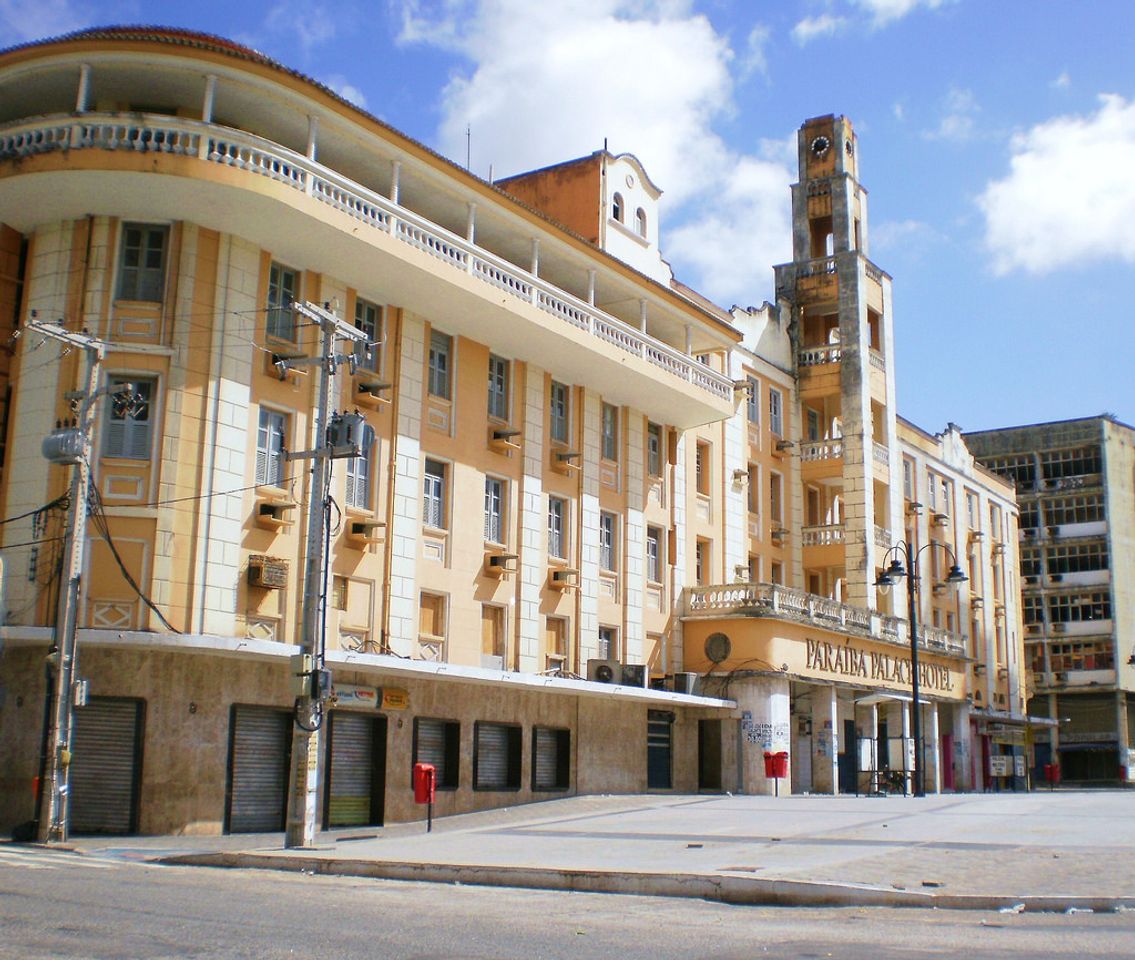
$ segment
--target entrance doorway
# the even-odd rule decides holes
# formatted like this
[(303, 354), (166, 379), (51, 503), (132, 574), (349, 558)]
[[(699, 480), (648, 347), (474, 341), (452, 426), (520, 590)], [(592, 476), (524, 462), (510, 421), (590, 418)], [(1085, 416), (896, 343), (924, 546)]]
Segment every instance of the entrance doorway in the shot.
[(387, 729), (387, 717), (340, 710), (332, 711), (328, 747), (328, 772), (324, 802), (324, 828), (350, 826), (381, 826), (384, 821), (384, 807)]
[(722, 738), (721, 719), (701, 719), (698, 726), (698, 789), (708, 791), (720, 791), (722, 787)]

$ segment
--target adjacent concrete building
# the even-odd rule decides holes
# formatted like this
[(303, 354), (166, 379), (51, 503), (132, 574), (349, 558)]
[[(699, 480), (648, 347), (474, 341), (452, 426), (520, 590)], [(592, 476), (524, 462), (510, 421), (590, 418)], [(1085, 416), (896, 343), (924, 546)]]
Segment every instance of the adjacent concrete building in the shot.
[[(92, 457), (95, 497), (82, 585), (78, 671), (91, 689), (69, 735), (72, 828), (126, 832), (277, 830), (285, 822), (293, 715), (292, 676), (312, 537), (329, 544), (319, 644), (336, 686), (319, 737), (320, 821), (329, 827), (415, 818), (410, 767), (425, 759), (439, 768), (439, 815), (575, 792), (772, 790), (763, 753), (789, 752), (785, 791), (909, 789), (913, 756), (910, 639), (905, 601), (874, 586), (901, 544), (919, 561), (921, 755), (931, 791), (1011, 784), (1023, 743), (1024, 724), (1012, 487), (975, 465), (955, 428), (931, 436), (900, 420), (895, 409), (891, 279), (868, 259), (866, 203), (851, 124), (829, 115), (800, 129), (800, 183), (793, 187), (794, 261), (776, 268), (777, 303), (726, 312), (675, 279), (659, 250), (659, 191), (634, 155), (604, 152), (490, 185), (293, 71), (235, 43), (186, 31), (108, 27), (0, 52), (0, 306), (5, 454), (0, 482), (4, 649), (0, 659), (0, 826), (33, 817), (68, 472), (41, 456), (41, 440), (70, 418), (81, 379), (79, 359), (33, 329), (41, 319), (91, 333), (107, 346)], [(305, 524), (313, 471), (298, 455), (326, 443), (315, 431), (317, 334), (295, 304), (323, 305), (366, 335), (336, 379), (334, 409), (362, 415), (377, 439), (361, 455), (332, 461), (327, 478), (337, 520), (321, 531)], [(955, 560), (970, 572), (959, 593), (941, 585)]]
[(1111, 417), (1101, 416), (967, 433), (966, 441), (982, 463), (1014, 484), (1020, 507), (1020, 572), (1025, 630), (1026, 679), (1030, 690), (1029, 712), (1055, 721), (1038, 739), (1034, 753), (1039, 775), (1044, 764), (1057, 763), (1064, 781), (1088, 784), (1135, 783), (1135, 430)]

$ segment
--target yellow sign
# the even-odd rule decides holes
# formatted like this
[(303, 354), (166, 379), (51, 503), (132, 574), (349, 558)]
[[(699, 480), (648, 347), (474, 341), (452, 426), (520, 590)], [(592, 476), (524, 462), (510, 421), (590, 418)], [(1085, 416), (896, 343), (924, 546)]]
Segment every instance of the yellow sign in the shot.
[(409, 707), (410, 700), (408, 691), (396, 688), (387, 688), (385, 687), (380, 689), (382, 694), (381, 709), (388, 710), (403, 710)]

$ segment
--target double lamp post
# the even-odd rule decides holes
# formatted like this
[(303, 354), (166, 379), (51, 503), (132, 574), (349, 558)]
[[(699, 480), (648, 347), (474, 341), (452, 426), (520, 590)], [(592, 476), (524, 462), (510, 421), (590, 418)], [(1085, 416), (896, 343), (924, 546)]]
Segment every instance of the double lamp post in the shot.
[(955, 554), (945, 544), (930, 542), (918, 548), (901, 539), (897, 544), (889, 549), (883, 557), (883, 563), (893, 556), (891, 562), (878, 577), (874, 584), (885, 594), (901, 579), (906, 578), (910, 640), (912, 703), (911, 731), (914, 744), (914, 763), (912, 792), (915, 797), (924, 796), (923, 763), (921, 744), (921, 730), (918, 651), (918, 609), (916, 599), (921, 579), (918, 565), (919, 557), (924, 550), (936, 548), (943, 549), (951, 558), (951, 565), (944, 582), (955, 586), (969, 579), (958, 565)]

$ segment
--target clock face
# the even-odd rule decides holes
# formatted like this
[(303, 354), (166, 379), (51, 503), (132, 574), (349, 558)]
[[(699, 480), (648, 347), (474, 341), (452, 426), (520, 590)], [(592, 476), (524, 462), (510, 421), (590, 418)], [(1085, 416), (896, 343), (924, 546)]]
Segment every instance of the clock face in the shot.
[(845, 143), (845, 150), (848, 156), (852, 155), (854, 150), (852, 142), (849, 138)]
[(810, 150), (815, 157), (820, 158), (826, 155), (830, 147), (830, 141), (827, 136), (821, 135), (816, 137), (811, 141)]

